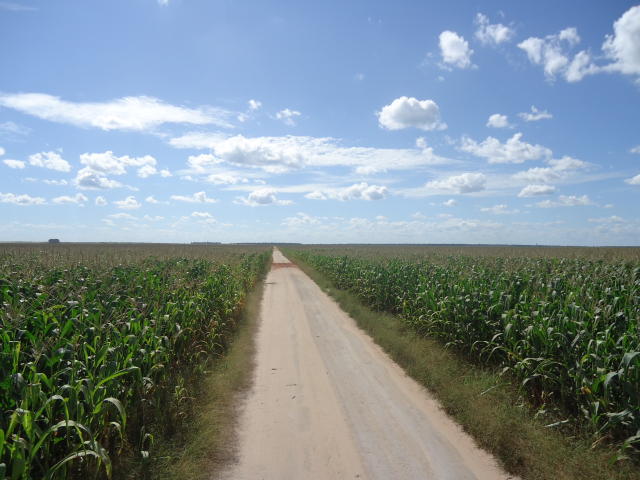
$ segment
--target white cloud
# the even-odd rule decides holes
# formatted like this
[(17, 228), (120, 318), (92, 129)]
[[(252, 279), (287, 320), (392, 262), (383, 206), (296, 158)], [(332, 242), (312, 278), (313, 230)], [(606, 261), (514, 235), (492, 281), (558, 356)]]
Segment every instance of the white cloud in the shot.
[(143, 218), (145, 221), (156, 222), (163, 220), (164, 220), (165, 217), (161, 216), (151, 216), (147, 214), (146, 213), (143, 217)]
[(471, 59), (473, 52), (469, 47), (468, 43), (463, 37), (452, 31), (442, 31), (439, 37), (439, 42), (440, 50), (444, 67), (447, 68), (451, 67), (451, 66), (464, 69), (472, 66)]
[(551, 81), (558, 75), (563, 75), (568, 82), (580, 81), (585, 75), (597, 73), (600, 69), (592, 63), (590, 55), (587, 51), (579, 51), (571, 61), (569, 50), (580, 42), (580, 38), (575, 27), (569, 27), (554, 35), (549, 35), (543, 38), (531, 37), (518, 44), (519, 48), (526, 52), (529, 59), (532, 63), (543, 66), (545, 76)]
[(295, 126), (296, 122), (296, 118), (302, 114), (298, 111), (286, 108), (276, 113), (276, 118), (282, 121), (287, 125), (291, 126)]
[(538, 196), (550, 195), (556, 193), (556, 188), (549, 185), (531, 184), (526, 186), (519, 192), (518, 197), (524, 198)]
[(106, 175), (124, 175), (127, 171), (127, 167), (143, 167), (148, 166), (155, 167), (157, 163), (156, 159), (150, 155), (146, 155), (141, 157), (117, 156), (111, 151), (107, 151), (102, 153), (85, 153), (80, 155), (80, 162), (93, 171), (99, 173)]
[(506, 115), (496, 113), (491, 115), (488, 120), (486, 126), (496, 128), (510, 128), (511, 126)]
[(134, 221), (138, 219), (137, 217), (128, 213), (126, 213), (122, 212), (122, 213), (111, 214), (107, 216), (108, 218), (116, 220), (125, 220)]
[(247, 138), (241, 135), (226, 138), (216, 134), (207, 135), (198, 133), (190, 133), (170, 140), (170, 144), (178, 148), (200, 148), (211, 149), (213, 153), (189, 157), (188, 165), (197, 172), (202, 173), (209, 171), (217, 164), (225, 162), (235, 166), (260, 168), (269, 173), (279, 173), (306, 167), (329, 167), (333, 166), (352, 167), (360, 174), (369, 174), (382, 171), (414, 169), (421, 166), (452, 163), (452, 160), (435, 155), (431, 148), (418, 149), (401, 149), (362, 147), (343, 147), (337, 139), (300, 136), (264, 137)]
[(477, 13), (475, 20), (475, 24), (477, 25), (477, 29), (475, 33), (476, 38), (483, 44), (490, 44), (497, 45), (501, 43), (507, 42), (513, 38), (515, 32), (510, 28), (500, 23), (496, 24), (491, 24), (488, 17), (481, 13)]
[(388, 105), (386, 105), (377, 113), (380, 127), (390, 130), (398, 130), (413, 127), (427, 131), (434, 130), (442, 130), (448, 128), (440, 119), (440, 113), (438, 105), (431, 99), (421, 100), (411, 97), (402, 96), (394, 100)]
[(46, 200), (41, 197), (33, 197), (27, 194), (23, 194), (3, 193), (0, 192), (0, 203), (9, 203), (22, 206), (42, 205), (46, 204)]
[(164, 6), (168, 6), (170, 0), (157, 0), (159, 5)]
[(117, 208), (123, 209), (130, 210), (141, 208), (142, 204), (138, 202), (134, 196), (129, 196), (124, 199), (125, 200), (116, 201), (112, 202), (117, 206)]
[(250, 99), (248, 102), (248, 104), (249, 110), (254, 111), (255, 111), (261, 108), (262, 106), (262, 102), (259, 101), (254, 99)]
[(170, 199), (177, 201), (192, 203), (214, 203), (218, 201), (207, 196), (206, 192), (201, 191), (197, 192), (190, 196), (176, 195), (171, 195)]
[(10, 168), (15, 169), (24, 169), (25, 167), (25, 162), (23, 161), (11, 159), (5, 159), (4, 158), (3, 163)]
[(454, 199), (450, 199), (442, 203), (443, 206), (448, 207), (453, 207), (458, 205), (458, 202)]
[(205, 212), (195, 211), (191, 213), (191, 216), (195, 218), (213, 218), (211, 214), (209, 212)]
[(517, 115), (527, 122), (543, 120), (544, 119), (550, 119), (554, 116), (546, 111), (547, 110), (542, 111), (532, 105), (531, 108), (531, 112), (522, 112)]
[(319, 218), (311, 216), (305, 213), (299, 212), (293, 217), (287, 217), (283, 219), (282, 224), (283, 225), (290, 228), (302, 227), (316, 225), (320, 225), (321, 221)]
[(602, 47), (606, 56), (614, 62), (604, 67), (608, 71), (614, 71), (631, 75), (640, 75), (640, 5), (629, 8), (613, 25), (614, 33), (611, 35), (607, 35)]
[(80, 127), (92, 127), (104, 130), (123, 130), (148, 131), (167, 123), (205, 125), (210, 124), (222, 127), (232, 127), (226, 120), (230, 113), (221, 109), (206, 107), (195, 109), (167, 104), (156, 98), (144, 96), (132, 97), (125, 97), (105, 102), (70, 102), (51, 95), (39, 93), (20, 93), (18, 94), (0, 94), (0, 106), (11, 108), (36, 117), (50, 121), (69, 124)]
[(122, 187), (124, 185), (117, 181), (107, 178), (103, 173), (95, 171), (88, 167), (86, 167), (79, 170), (74, 180), (74, 184), (81, 189), (110, 189)]
[(552, 159), (548, 160), (549, 167), (537, 167), (531, 168), (525, 171), (518, 172), (511, 177), (518, 181), (530, 183), (549, 183), (566, 179), (578, 170), (588, 169), (589, 163), (567, 156), (557, 159)]
[(69, 172), (72, 166), (57, 153), (49, 151), (50, 152), (43, 152), (34, 154), (29, 156), (29, 165), (50, 169), (63, 172)]
[(640, 145), (639, 145), (630, 149), (630, 153), (640, 154)]
[(199, 154), (189, 156), (187, 160), (187, 164), (190, 169), (200, 173), (204, 173), (210, 168), (221, 163), (223, 160), (219, 158), (212, 154)]
[(4, 148), (0, 147), (0, 156), (3, 156), (6, 152)]
[(64, 186), (68, 185), (68, 181), (63, 179), (58, 180), (56, 179), (43, 179), (42, 182), (48, 185), (63, 186)]
[(486, 176), (481, 173), (471, 173), (467, 172), (459, 175), (449, 177), (444, 179), (431, 181), (426, 184), (426, 188), (435, 190), (439, 190), (453, 192), (460, 194), (472, 193), (484, 190), (486, 183)]
[(635, 176), (624, 181), (627, 183), (633, 185), (640, 185), (640, 174), (639, 174)]
[(269, 188), (262, 188), (253, 191), (246, 197), (239, 197), (236, 199), (236, 203), (254, 207), (258, 206), (275, 205), (288, 205), (294, 203), (288, 200), (281, 200), (276, 197), (276, 190)]
[(148, 165), (141, 166), (137, 171), (137, 176), (141, 178), (147, 178), (158, 173), (158, 171), (155, 166), (146, 164)]
[(558, 201), (546, 200), (538, 203), (535, 205), (541, 208), (565, 207), (584, 206), (593, 205), (593, 202), (589, 199), (587, 195), (577, 196), (573, 195), (569, 196), (562, 195), (558, 197)]
[(514, 214), (519, 213), (519, 210), (515, 209), (513, 210), (509, 210), (507, 204), (499, 204), (491, 207), (487, 207), (481, 208), (482, 212), (490, 213), (495, 215)]
[(379, 200), (385, 198), (389, 194), (387, 187), (378, 185), (370, 185), (365, 182), (363, 182), (340, 189), (315, 190), (304, 196), (307, 198), (317, 200), (337, 199), (343, 201), (358, 199), (367, 200)]
[(104, 197), (100, 196), (97, 196), (95, 199), (95, 205), (98, 206), (105, 206), (109, 203), (107, 201)]
[(145, 202), (153, 204), (159, 204), (160, 202), (153, 196), (148, 196), (147, 198), (146, 196)]
[(249, 179), (245, 177), (240, 176), (230, 173), (219, 173), (215, 174), (210, 174), (205, 177), (205, 181), (217, 185), (233, 185), (241, 183), (248, 183)]
[(82, 205), (89, 200), (83, 193), (78, 193), (74, 196), (61, 196), (53, 198), (52, 202), (56, 204), (71, 204)]
[(460, 146), (461, 150), (482, 158), (486, 158), (489, 163), (522, 163), (526, 161), (548, 158), (552, 155), (552, 151), (549, 149), (540, 145), (534, 145), (521, 141), (522, 133), (516, 133), (503, 144), (497, 139), (493, 137), (487, 137), (483, 142), (479, 143), (468, 137), (463, 137)]
[(171, 177), (172, 175), (172, 173), (167, 169), (161, 169), (159, 173), (160, 173), (160, 176), (164, 178)]

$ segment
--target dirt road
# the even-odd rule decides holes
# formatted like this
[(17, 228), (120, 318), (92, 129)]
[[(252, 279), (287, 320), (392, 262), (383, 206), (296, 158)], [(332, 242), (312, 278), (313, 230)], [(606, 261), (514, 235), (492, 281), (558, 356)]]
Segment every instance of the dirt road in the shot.
[(251, 480), (354, 479), (504, 479), (511, 478), (499, 469), (492, 457), (477, 448), (469, 437), (440, 411), (436, 403), (423, 388), (404, 374), (310, 278), (289, 262), (279, 251), (274, 251), (274, 268), (267, 277), (261, 312), (261, 323), (257, 339), (256, 369), (253, 388), (249, 394), (241, 418), (239, 462), (222, 475), (225, 479)]

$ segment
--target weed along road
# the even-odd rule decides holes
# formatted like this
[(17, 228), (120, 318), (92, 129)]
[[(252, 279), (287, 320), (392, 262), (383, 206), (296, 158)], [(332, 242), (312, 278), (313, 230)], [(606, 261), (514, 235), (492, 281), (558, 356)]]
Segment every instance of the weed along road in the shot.
[(254, 386), (248, 395), (240, 421), (238, 462), (221, 475), (226, 479), (266, 480), (309, 479), (503, 479), (512, 478), (502, 471), (491, 456), (476, 447), (470, 438), (441, 412), (436, 403), (423, 388), (405, 375), (312, 280), (276, 250), (264, 293), (257, 346)]

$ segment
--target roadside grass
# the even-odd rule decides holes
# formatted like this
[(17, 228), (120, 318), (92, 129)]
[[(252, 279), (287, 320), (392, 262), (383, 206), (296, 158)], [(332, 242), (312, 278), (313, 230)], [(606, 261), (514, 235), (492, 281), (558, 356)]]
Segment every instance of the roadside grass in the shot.
[(266, 273), (248, 295), (238, 322), (237, 330), (231, 338), (229, 347), (224, 356), (212, 359), (208, 371), (204, 376), (192, 380), (196, 388), (192, 408), (193, 413), (182, 425), (178, 426), (176, 434), (169, 439), (158, 439), (152, 453), (153, 463), (148, 466), (145, 478), (164, 480), (191, 479), (209, 479), (214, 477), (235, 460), (237, 440), (237, 425), (242, 397), (251, 385), (253, 372), (255, 347), (254, 338), (258, 325), (260, 306)]
[(618, 452), (603, 446), (592, 448), (590, 437), (581, 432), (563, 432), (544, 426), (550, 423), (548, 416), (544, 422), (534, 417), (535, 409), (523, 397), (516, 382), (492, 370), (474, 365), (455, 352), (447, 349), (440, 343), (430, 338), (420, 337), (399, 319), (389, 314), (374, 311), (366, 306), (353, 294), (347, 291), (335, 289), (328, 278), (299, 259), (290, 251), (285, 253), (347, 312), (366, 333), (379, 345), (413, 378), (424, 386), (439, 400), (443, 409), (471, 435), (481, 447), (494, 454), (508, 472), (527, 480), (568, 479), (595, 480), (611, 479), (618, 480), (640, 479), (640, 468), (630, 461), (614, 461)]

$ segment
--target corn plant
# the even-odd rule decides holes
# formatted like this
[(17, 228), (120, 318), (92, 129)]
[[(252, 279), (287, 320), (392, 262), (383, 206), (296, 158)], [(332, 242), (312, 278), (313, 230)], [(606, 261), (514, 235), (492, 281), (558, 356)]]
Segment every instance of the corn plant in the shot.
[[(216, 260), (203, 255), (150, 257), (154, 250), (112, 257), (94, 247), (90, 257), (80, 253), (30, 249), (8, 249), (0, 254), (0, 430), (0, 479), (55, 478), (85, 477), (88, 473), (111, 478), (113, 455), (138, 445), (142, 457), (148, 456), (148, 425), (159, 415), (173, 416), (173, 421), (181, 421), (188, 395), (177, 372), (186, 369), (197, 369), (209, 358), (224, 348), (246, 294), (264, 270), (269, 254), (264, 248), (260, 253), (225, 252)], [(163, 402), (166, 391), (175, 391), (176, 401), (168, 410)]]

